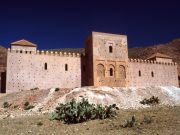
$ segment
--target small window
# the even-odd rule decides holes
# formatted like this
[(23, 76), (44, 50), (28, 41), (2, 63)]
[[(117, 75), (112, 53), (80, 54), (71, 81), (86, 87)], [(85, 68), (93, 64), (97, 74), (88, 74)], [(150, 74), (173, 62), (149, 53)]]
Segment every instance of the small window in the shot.
[(113, 51), (113, 50), (112, 46), (109, 46), (109, 53), (112, 53)]
[(24, 52), (27, 54), (27, 51)]
[(141, 71), (139, 69), (139, 77), (141, 77)]
[(47, 70), (47, 63), (44, 64), (44, 69)]
[(154, 77), (154, 72), (151, 72), (151, 76)]
[(30, 53), (31, 55), (31, 50)]
[(110, 72), (109, 70), (110, 73), (110, 76), (113, 76), (113, 68), (110, 68)]
[(20, 53), (22, 53), (22, 50), (20, 50)]
[(68, 66), (69, 65), (65, 64), (65, 71), (68, 71)]

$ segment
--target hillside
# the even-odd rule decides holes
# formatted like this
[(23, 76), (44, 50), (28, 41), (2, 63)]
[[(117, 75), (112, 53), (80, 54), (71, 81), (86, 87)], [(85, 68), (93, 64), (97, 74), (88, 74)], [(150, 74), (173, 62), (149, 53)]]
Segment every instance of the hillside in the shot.
[(170, 56), (172, 57), (174, 61), (178, 63), (178, 67), (179, 81), (180, 79), (180, 38), (178, 39), (172, 40), (171, 42), (163, 44), (156, 45), (145, 47), (129, 48), (129, 58), (134, 58), (145, 59), (152, 55), (153, 54), (158, 52), (159, 53), (165, 54)]

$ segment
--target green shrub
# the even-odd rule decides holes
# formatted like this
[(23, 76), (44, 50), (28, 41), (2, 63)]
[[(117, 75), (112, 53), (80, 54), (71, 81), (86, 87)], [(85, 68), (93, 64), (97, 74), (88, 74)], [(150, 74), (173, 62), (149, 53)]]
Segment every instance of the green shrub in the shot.
[(122, 128), (129, 128), (142, 125), (143, 124), (149, 124), (153, 122), (152, 116), (144, 116), (143, 120), (142, 121), (138, 121), (135, 117), (136, 116), (133, 116), (129, 118), (130, 119), (125, 120), (125, 122), (120, 125)]
[(144, 116), (143, 122), (146, 124), (149, 124), (153, 122), (153, 120), (151, 116)]
[(55, 90), (56, 92), (60, 90), (59, 88), (55, 88)]
[(24, 110), (29, 110), (35, 107), (31, 105), (28, 106), (26, 106), (25, 105)]
[(27, 100), (27, 102), (25, 102), (24, 106), (24, 110), (29, 110), (35, 107), (31, 105), (30, 104)]
[(7, 108), (11, 106), (12, 105), (7, 102), (4, 102), (3, 105), (4, 108)]
[(78, 123), (94, 119), (104, 119), (108, 118), (113, 117), (116, 115), (116, 110), (118, 109), (115, 104), (113, 105), (103, 107), (102, 105), (98, 105), (96, 106), (95, 104), (91, 104), (86, 100), (83, 98), (81, 102), (77, 102), (73, 99), (71, 102), (64, 104), (59, 104), (59, 106), (55, 108), (57, 109), (52, 113), (51, 119), (54, 120), (61, 120), (65, 122), (66, 123)]
[(18, 105), (14, 105), (13, 108), (18, 108), (19, 106)]
[(130, 127), (134, 127), (136, 124), (135, 116), (132, 116), (131, 118), (125, 121), (126, 122), (122, 124), (121, 127), (125, 128)]
[(160, 101), (158, 97), (156, 97), (152, 96), (151, 98), (147, 99), (146, 98), (139, 102), (142, 104), (145, 105), (147, 104), (148, 105), (152, 105), (159, 104)]
[(29, 89), (33, 91), (34, 90), (38, 90), (40, 88), (36, 87), (31, 89)]
[(29, 102), (28, 101), (24, 103), (24, 106), (29, 106)]
[(38, 122), (37, 125), (38, 126), (42, 126), (44, 124), (42, 122)]

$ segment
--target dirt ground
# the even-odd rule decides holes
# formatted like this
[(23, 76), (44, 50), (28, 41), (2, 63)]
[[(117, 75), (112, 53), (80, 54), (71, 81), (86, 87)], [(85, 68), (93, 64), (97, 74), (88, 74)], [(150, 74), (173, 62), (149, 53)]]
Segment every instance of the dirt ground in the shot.
[[(0, 119), (0, 135), (64, 135), (62, 134), (71, 135), (127, 135), (140, 135), (138, 134), (147, 135), (180, 135), (180, 107), (173, 107), (158, 106), (154, 107), (136, 110), (119, 110), (117, 117), (111, 119), (101, 120), (94, 120), (78, 124), (72, 124), (68, 125), (58, 121), (50, 121), (50, 114), (45, 114), (29, 116), (26, 116), (11, 118)], [(122, 128), (121, 126), (125, 120), (130, 118), (135, 115), (136, 124), (134, 127)], [(144, 122), (146, 116), (152, 120), (148, 123)]]

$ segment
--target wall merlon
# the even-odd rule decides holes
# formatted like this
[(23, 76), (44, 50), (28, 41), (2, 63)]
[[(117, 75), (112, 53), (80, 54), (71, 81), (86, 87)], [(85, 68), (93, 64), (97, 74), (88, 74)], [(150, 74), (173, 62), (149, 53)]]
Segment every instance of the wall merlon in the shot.
[(161, 62), (150, 60), (136, 59), (129, 59), (129, 62), (144, 63), (155, 64), (168, 65), (173, 65), (171, 66), (176, 65), (178, 64), (175, 62)]
[(34, 51), (28, 51), (24, 49), (19, 50), (21, 49), (12, 49), (8, 48), (8, 53), (17, 53), (26, 54), (30, 54), (35, 55), (33, 54), (40, 55), (45, 55), (54, 56), (69, 57), (81, 57), (81, 54), (77, 53), (65, 52), (59, 52), (55, 51), (57, 52), (49, 51), (40, 50), (42, 51), (38, 50)]

